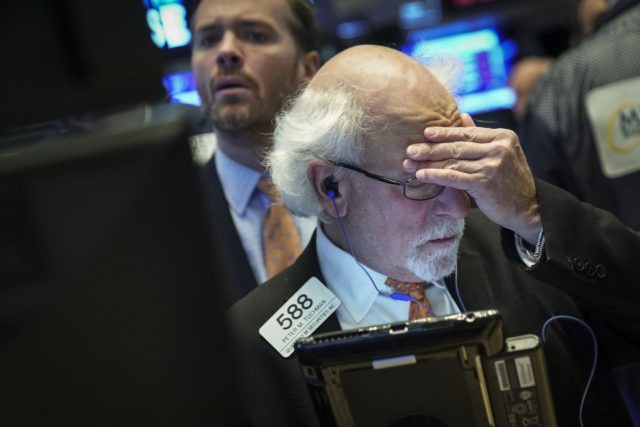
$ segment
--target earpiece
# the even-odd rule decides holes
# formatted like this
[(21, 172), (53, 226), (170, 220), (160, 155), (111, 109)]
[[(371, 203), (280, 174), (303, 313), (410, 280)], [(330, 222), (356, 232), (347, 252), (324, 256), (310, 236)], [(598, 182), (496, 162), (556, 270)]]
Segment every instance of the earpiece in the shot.
[(341, 196), (340, 195), (338, 188), (338, 183), (334, 180), (333, 175), (330, 175), (324, 180), (323, 185), (325, 190), (327, 194), (332, 200)]

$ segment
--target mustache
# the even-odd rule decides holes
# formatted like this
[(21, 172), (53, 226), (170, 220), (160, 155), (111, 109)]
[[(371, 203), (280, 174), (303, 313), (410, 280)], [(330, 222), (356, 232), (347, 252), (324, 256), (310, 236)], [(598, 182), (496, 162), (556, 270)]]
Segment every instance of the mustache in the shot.
[(439, 219), (437, 216), (427, 229), (425, 229), (423, 233), (416, 237), (414, 242), (416, 246), (427, 244), (431, 240), (453, 237), (460, 238), (464, 231), (465, 223), (464, 219), (452, 219), (444, 217)]
[(221, 79), (225, 79), (232, 78), (241, 79), (245, 83), (251, 88), (257, 87), (257, 81), (251, 76), (247, 74), (241, 70), (223, 70), (218, 72), (211, 78), (209, 83), (209, 87), (212, 93), (215, 92), (218, 83)]

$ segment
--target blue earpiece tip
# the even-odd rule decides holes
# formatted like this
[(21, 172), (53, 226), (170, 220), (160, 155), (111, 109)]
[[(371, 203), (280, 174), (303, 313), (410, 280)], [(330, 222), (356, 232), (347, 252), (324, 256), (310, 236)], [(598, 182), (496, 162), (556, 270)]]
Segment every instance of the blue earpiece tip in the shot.
[(335, 198), (335, 192), (332, 190), (328, 190), (327, 194), (331, 200), (334, 200)]
[(409, 295), (400, 293), (392, 293), (388, 295), (394, 300), (407, 301), (411, 301), (411, 297)]

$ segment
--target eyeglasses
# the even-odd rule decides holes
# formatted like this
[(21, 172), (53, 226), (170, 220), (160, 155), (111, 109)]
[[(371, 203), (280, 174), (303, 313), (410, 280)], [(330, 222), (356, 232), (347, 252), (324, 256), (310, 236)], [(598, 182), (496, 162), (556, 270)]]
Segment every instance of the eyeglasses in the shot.
[(389, 184), (403, 186), (403, 194), (407, 199), (419, 201), (423, 201), (432, 199), (440, 195), (443, 191), (444, 187), (439, 185), (421, 182), (415, 176), (403, 181), (397, 180), (372, 173), (361, 168), (351, 165), (347, 163), (331, 161), (332, 164), (361, 173), (370, 178)]

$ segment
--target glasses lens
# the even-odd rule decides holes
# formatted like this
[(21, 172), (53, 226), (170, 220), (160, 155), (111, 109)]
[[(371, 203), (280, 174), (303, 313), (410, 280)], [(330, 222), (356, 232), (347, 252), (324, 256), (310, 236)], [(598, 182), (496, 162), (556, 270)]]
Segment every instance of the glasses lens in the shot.
[(441, 194), (445, 187), (439, 185), (428, 183), (424, 183), (414, 178), (406, 182), (405, 182), (404, 189), (404, 194), (408, 199), (417, 200), (428, 200), (436, 197)]

